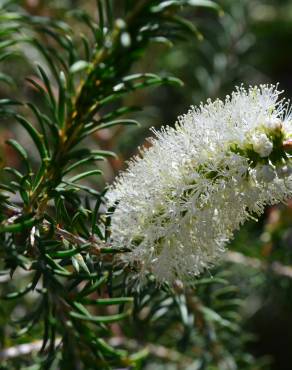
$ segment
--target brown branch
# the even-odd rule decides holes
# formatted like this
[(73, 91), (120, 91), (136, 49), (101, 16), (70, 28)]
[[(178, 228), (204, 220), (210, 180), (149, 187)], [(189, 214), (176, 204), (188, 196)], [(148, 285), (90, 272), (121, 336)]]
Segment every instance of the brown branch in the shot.
[[(43, 343), (43, 341), (42, 340), (38, 340), (30, 343), (21, 344), (1, 350), (0, 351), (0, 360), (5, 360), (19, 357), (31, 354), (31, 353), (40, 351), (42, 347)], [(59, 337), (55, 342), (56, 346), (60, 344), (61, 340)]]
[[(191, 363), (192, 359), (184, 355), (179, 352), (161, 345), (151, 343), (147, 343), (145, 347), (151, 355), (157, 358), (164, 360), (171, 361), (176, 363), (180, 363), (183, 361), (186, 363)], [(0, 350), (0, 360), (5, 360), (19, 357), (29, 355), (32, 353), (37, 352), (41, 349), (43, 343), (41, 339), (30, 343), (26, 343)], [(117, 347), (125, 344), (126, 338), (122, 337), (114, 337), (109, 340), (110, 346)], [(129, 340), (127, 338), (127, 346), (135, 350), (139, 349), (141, 347), (137, 341), (133, 339)], [(56, 345), (60, 344), (61, 340), (59, 337), (56, 341)]]
[(260, 270), (264, 271), (268, 271), (273, 273), (276, 275), (286, 277), (292, 279), (292, 266), (284, 265), (276, 261), (271, 263), (266, 262), (254, 257), (247, 257), (241, 253), (232, 251), (228, 251), (225, 255), (225, 260), (229, 262), (240, 264)]
[[(194, 360), (189, 357), (177, 351), (164, 346), (159, 344), (147, 343), (142, 345), (148, 350), (149, 354), (153, 356), (162, 360), (173, 361), (171, 362), (180, 363), (184, 362), (189, 364)], [(114, 337), (109, 339), (109, 344), (115, 347), (125, 345), (126, 340), (127, 348), (134, 350), (138, 350), (142, 346), (134, 339), (130, 339), (122, 337)]]

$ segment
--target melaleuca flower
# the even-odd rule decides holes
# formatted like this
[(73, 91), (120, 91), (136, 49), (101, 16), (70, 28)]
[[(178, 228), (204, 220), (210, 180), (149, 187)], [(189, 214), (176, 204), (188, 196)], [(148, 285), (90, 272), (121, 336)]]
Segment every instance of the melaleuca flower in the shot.
[(127, 171), (120, 175), (107, 195), (110, 207), (115, 206), (111, 221), (111, 242), (114, 247), (127, 247), (132, 251), (123, 255), (126, 262), (137, 265), (142, 275), (148, 271), (152, 272), (159, 281), (172, 281), (177, 278), (186, 279), (200, 273), (218, 260), (236, 230), (249, 218), (254, 218), (264, 211), (265, 206), (284, 201), (292, 195), (292, 177), (290, 167), (288, 150), (292, 147), (289, 141), (292, 131), (291, 115), (287, 103), (279, 97), (280, 93), (275, 86), (263, 85), (246, 90), (242, 87), (226, 97), (225, 102), (220, 100), (210, 101), (196, 108), (192, 107), (188, 113), (178, 118), (175, 128), (165, 127), (158, 132), (153, 130), (155, 137), (150, 139), (151, 147), (143, 150), (130, 163)]
[(259, 157), (265, 158), (263, 157), (268, 157), (271, 153), (273, 149), (273, 143), (269, 139), (265, 133), (258, 133), (260, 134), (253, 135), (252, 140), (253, 150), (261, 156)]

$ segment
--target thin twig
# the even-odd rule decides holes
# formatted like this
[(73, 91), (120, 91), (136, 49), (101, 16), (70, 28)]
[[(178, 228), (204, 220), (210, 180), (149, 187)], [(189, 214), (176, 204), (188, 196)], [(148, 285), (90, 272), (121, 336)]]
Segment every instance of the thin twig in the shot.
[[(7, 348), (0, 351), (0, 360), (5, 360), (22, 356), (29, 355), (32, 353), (37, 352), (41, 349), (43, 343), (41, 339), (30, 343), (27, 343)], [(161, 345), (157, 345), (152, 343), (145, 344), (145, 346), (148, 350), (150, 354), (158, 358), (178, 363), (182, 361), (190, 362), (191, 360), (188, 356), (183, 355), (179, 352)], [(117, 347), (125, 344), (125, 337), (112, 337), (109, 341), (113, 347)], [(141, 347), (138, 342), (133, 339), (129, 341), (127, 338), (127, 345), (133, 349), (133, 350)], [(56, 345), (60, 344), (61, 340), (59, 337), (56, 341)]]
[(225, 260), (229, 262), (240, 264), (264, 271), (269, 271), (277, 275), (285, 277), (290, 278), (292, 279), (292, 266), (284, 265), (276, 261), (271, 263), (266, 262), (259, 259), (258, 258), (248, 257), (238, 252), (230, 251), (228, 251), (225, 255)]
[[(162, 345), (158, 345), (153, 343), (147, 343), (143, 344), (148, 351), (151, 355), (162, 360), (165, 360), (181, 364), (183, 362), (188, 363), (192, 362), (192, 359), (185, 355), (173, 349), (171, 349)], [(133, 339), (130, 340), (123, 337), (114, 337), (109, 339), (109, 344), (115, 347), (125, 345), (125, 341), (126, 339), (127, 347), (136, 350), (142, 346), (135, 340)]]
[[(0, 360), (5, 360), (19, 357), (31, 354), (31, 353), (40, 351), (41, 347), (42, 349), (43, 342), (42, 340), (38, 340), (33, 342), (29, 343), (22, 344), (4, 349), (0, 351)], [(55, 343), (56, 346), (60, 344), (61, 340), (62, 339), (58, 338)]]

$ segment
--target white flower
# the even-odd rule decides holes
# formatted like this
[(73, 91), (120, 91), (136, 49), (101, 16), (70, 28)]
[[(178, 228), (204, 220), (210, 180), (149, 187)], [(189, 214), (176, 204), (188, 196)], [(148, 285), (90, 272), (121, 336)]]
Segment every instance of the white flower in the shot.
[[(192, 107), (189, 112), (179, 118), (175, 128), (166, 127), (154, 132), (156, 138), (148, 139), (153, 146), (144, 150), (130, 162), (128, 170), (119, 176), (107, 195), (109, 207), (116, 205), (111, 221), (111, 236), (110, 241), (115, 248), (127, 247), (132, 251), (122, 255), (125, 262), (135, 266), (143, 277), (146, 272), (151, 271), (159, 281), (173, 281), (177, 278), (184, 280), (200, 273), (218, 260), (235, 231), (249, 218), (262, 213), (266, 205), (280, 202), (292, 195), (292, 174), (286, 170), (286, 176), (278, 176), (278, 167), (288, 166), (289, 156), (282, 144), (291, 130), (291, 122), (285, 102), (278, 97), (280, 93), (275, 86), (263, 85), (247, 89), (239, 88), (223, 102), (219, 100), (202, 105), (197, 108)], [(271, 115), (276, 119), (281, 120), (281, 125), (271, 125)]]
[(254, 151), (259, 154), (261, 158), (267, 157), (270, 155), (273, 149), (273, 144), (268, 138), (266, 134), (262, 133), (251, 136), (253, 137), (251, 141), (253, 146)]
[(272, 131), (282, 130), (282, 120), (277, 117), (271, 116), (273, 117), (269, 117), (265, 122), (265, 126)]
[(276, 176), (276, 173), (272, 166), (268, 164), (269, 165), (258, 165), (256, 169), (256, 176), (258, 181), (262, 181), (268, 183), (274, 180)]

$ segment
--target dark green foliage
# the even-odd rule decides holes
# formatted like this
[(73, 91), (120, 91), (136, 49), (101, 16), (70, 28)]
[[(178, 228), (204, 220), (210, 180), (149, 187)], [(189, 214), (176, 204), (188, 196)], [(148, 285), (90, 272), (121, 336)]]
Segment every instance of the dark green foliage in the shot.
[[(107, 245), (108, 227), (106, 218), (99, 216), (104, 194), (81, 180), (102, 175), (102, 171), (96, 168), (96, 162), (104, 159), (113, 153), (88, 149), (83, 140), (95, 131), (119, 125), (136, 124), (134, 120), (120, 117), (133, 109), (119, 104), (121, 98), (133, 91), (163, 84), (182, 85), (178, 79), (149, 73), (129, 74), (131, 67), (142, 55), (151, 41), (169, 42), (184, 37), (190, 32), (197, 33), (196, 28), (178, 13), (187, 6), (204, 6), (218, 10), (218, 6), (211, 2), (141, 0), (143, 1), (125, 1), (121, 9), (123, 15), (117, 19), (111, 1), (97, 1), (98, 21), (94, 17), (79, 9), (71, 12), (70, 17), (74, 17), (87, 29), (81, 39), (68, 24), (63, 21), (29, 15), (14, 2), (5, 2), (0, 10), (1, 28), (0, 56), (1, 62), (23, 52), (27, 47), (39, 54), (44, 64), (39, 64), (26, 80), (38, 97), (39, 104), (11, 98), (12, 93), (0, 101), (1, 124), (18, 122), (31, 140), (36, 155), (32, 156), (16, 139), (10, 139), (6, 142), (17, 154), (21, 163), (21, 169), (6, 166), (2, 168), (1, 219), (0, 231), (1, 249), (1, 274), (9, 284), (3, 284), (1, 300), (16, 302), (23, 298), (29, 303), (25, 312), (13, 321), (13, 333), (8, 341), (5, 333), (1, 334), (1, 343), (5, 346), (21, 342), (19, 338), (25, 334), (27, 338), (41, 339), (42, 343), (36, 365), (32, 368), (93, 369), (108, 369), (120, 366), (138, 366), (147, 353), (142, 347), (129, 352), (128, 348), (116, 349), (103, 339), (111, 336), (109, 324), (122, 320), (131, 315), (133, 307), (133, 290), (130, 296), (125, 296), (128, 287), (121, 275), (127, 275), (114, 264), (114, 253), (123, 253), (122, 249), (115, 251)], [(1, 76), (1, 82), (13, 85), (13, 78), (7, 73)], [(110, 311), (105, 306), (114, 306)]]

